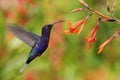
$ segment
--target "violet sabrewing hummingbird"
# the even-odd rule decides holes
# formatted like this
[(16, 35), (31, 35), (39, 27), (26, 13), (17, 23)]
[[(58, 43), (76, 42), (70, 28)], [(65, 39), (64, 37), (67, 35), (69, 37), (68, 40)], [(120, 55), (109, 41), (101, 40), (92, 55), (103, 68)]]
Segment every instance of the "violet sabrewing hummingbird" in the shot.
[(12, 33), (18, 37), (18, 38), (31, 47), (32, 47), (32, 48), (28, 56), (28, 58), (25, 63), (19, 71), (20, 74), (26, 67), (27, 67), (29, 63), (33, 61), (36, 57), (41, 56), (43, 52), (47, 49), (49, 43), (50, 33), (53, 26), (53, 25), (64, 21), (62, 20), (61, 20), (54, 22), (54, 23), (43, 26), (42, 31), (42, 35), (40, 36), (37, 35), (24, 29), (24, 28), (19, 25), (15, 25), (7, 24), (7, 28), (12, 32), (14, 32)]

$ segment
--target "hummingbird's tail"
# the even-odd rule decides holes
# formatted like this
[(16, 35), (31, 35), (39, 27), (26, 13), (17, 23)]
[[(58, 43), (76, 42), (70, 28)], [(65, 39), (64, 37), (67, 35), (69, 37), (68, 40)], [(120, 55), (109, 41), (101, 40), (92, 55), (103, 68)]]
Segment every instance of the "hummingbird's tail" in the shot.
[(20, 74), (27, 68), (28, 64), (29, 63), (25, 63), (19, 71), (19, 75)]

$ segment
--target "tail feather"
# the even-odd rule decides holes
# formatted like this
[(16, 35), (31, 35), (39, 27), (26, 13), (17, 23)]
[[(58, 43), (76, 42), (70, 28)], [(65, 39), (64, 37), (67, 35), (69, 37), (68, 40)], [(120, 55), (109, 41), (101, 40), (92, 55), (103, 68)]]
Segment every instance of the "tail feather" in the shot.
[(27, 68), (28, 64), (26, 62), (19, 71), (19, 75), (20, 74)]

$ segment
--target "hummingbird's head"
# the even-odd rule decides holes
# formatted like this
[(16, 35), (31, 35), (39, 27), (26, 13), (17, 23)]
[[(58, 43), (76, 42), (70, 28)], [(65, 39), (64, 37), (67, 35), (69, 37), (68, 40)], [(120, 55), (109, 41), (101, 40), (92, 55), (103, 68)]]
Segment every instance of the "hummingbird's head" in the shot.
[(58, 23), (63, 22), (65, 21), (61, 20), (58, 20), (60, 21), (57, 21), (51, 24), (45, 25), (42, 29), (42, 34), (50, 34), (50, 32), (53, 26)]
[(42, 31), (50, 31), (52, 29), (53, 25), (49, 24), (48, 25), (44, 25), (44, 28), (43, 26)]
[(47, 25), (45, 25), (42, 29), (42, 34), (47, 34), (45, 35), (50, 34), (51, 28), (52, 30), (53, 25), (49, 24)]

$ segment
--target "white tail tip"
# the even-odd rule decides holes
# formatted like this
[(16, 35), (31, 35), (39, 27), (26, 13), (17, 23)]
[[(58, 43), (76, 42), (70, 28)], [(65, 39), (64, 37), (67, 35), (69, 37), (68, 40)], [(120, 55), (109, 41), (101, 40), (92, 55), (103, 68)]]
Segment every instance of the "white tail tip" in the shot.
[(28, 65), (26, 62), (19, 71), (19, 74), (21, 74), (25, 69)]

